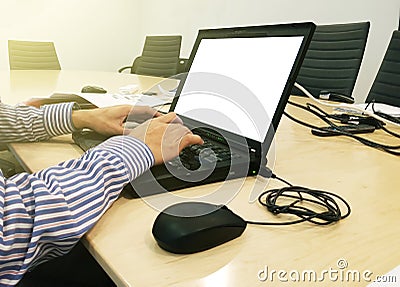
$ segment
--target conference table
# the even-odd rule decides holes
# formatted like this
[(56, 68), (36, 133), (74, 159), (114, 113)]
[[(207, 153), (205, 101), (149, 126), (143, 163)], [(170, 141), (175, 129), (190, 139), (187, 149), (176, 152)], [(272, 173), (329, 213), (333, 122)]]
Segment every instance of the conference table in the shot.
[[(200, 200), (208, 194), (219, 191), (230, 196), (226, 205), (243, 219), (256, 221), (283, 222), (293, 218), (282, 215), (275, 216), (260, 205), (255, 198), (259, 191), (286, 186), (277, 180), (252, 177), (194, 187), (144, 198), (120, 197), (83, 239), (85, 246), (118, 286), (359, 286), (368, 286), (374, 279), (400, 282), (400, 276), (379, 277), (400, 266), (400, 223), (400, 178), (399, 174), (400, 162), (398, 157), (364, 145), (348, 137), (317, 137), (311, 134), (310, 129), (295, 123), (284, 116), (277, 131), (273, 145), (268, 156), (268, 165), (275, 174), (293, 184), (332, 192), (343, 197), (350, 204), (352, 211), (350, 216), (334, 224), (319, 226), (308, 223), (285, 226), (269, 226), (249, 225), (240, 237), (209, 250), (192, 254), (182, 255), (166, 252), (158, 246), (151, 233), (153, 223), (160, 211), (156, 205), (172, 198)], [(30, 98), (47, 96), (54, 92), (77, 93), (85, 84), (98, 85), (112, 92), (125, 85), (138, 84), (142, 90), (148, 89), (158, 82), (159, 78), (107, 72), (85, 71), (0, 71), (0, 90), (2, 101), (14, 104)], [(34, 172), (68, 159), (78, 157), (83, 153), (67, 135), (39, 143), (13, 143), (10, 147), (28, 172)], [(307, 122), (321, 126), (323, 122), (310, 114), (288, 105), (285, 111)], [(364, 137), (387, 144), (400, 144), (397, 139), (380, 130)], [(310, 101), (306, 98), (292, 96), (290, 100), (303, 104)], [(400, 133), (399, 127), (387, 125), (391, 129)]]

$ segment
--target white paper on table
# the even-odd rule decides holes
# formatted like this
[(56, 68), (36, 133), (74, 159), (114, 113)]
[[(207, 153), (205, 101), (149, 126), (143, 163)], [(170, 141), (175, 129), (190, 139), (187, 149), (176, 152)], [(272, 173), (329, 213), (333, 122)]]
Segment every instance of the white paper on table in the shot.
[(168, 99), (156, 96), (152, 96), (140, 94), (130, 94), (126, 95), (106, 93), (102, 94), (98, 93), (78, 93), (77, 95), (85, 99), (100, 108), (126, 104), (132, 105), (147, 106), (154, 107), (163, 105), (172, 102)]
[[(375, 111), (384, 113), (395, 117), (399, 117), (400, 115), (400, 107), (392, 106), (387, 104), (379, 103), (374, 103), (373, 106)], [(354, 106), (357, 106), (363, 109), (366, 109), (364, 108), (368, 105), (365, 103), (361, 104), (357, 104)], [(367, 111), (373, 111), (372, 108), (372, 104), (371, 104), (367, 107)]]

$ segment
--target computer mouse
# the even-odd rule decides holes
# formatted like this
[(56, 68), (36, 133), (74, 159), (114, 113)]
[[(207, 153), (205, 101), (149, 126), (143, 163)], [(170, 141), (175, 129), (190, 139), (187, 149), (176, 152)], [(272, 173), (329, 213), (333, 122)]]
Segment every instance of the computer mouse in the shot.
[(107, 91), (101, 87), (95, 86), (84, 86), (81, 91), (83, 93), (106, 93)]
[(172, 253), (183, 254), (188, 254), (203, 251), (217, 246), (240, 236), (244, 231), (248, 223), (233, 212), (224, 205), (215, 205), (210, 203), (200, 202), (182, 202), (170, 206), (163, 210), (157, 217), (153, 225), (152, 233), (156, 241), (161, 248)]

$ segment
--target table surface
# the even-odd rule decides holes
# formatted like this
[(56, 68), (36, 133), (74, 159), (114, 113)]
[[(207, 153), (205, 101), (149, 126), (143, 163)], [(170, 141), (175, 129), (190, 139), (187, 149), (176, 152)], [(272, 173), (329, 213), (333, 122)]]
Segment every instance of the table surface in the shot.
[[(288, 219), (284, 216), (274, 216), (253, 200), (255, 193), (265, 189), (283, 186), (279, 181), (252, 177), (186, 189), (142, 199), (130, 199), (123, 197), (117, 200), (85, 238), (84, 243), (91, 253), (119, 286), (281, 286), (285, 278), (288, 286), (330, 286), (334, 283), (344, 286), (365, 286), (369, 283), (361, 277), (365, 271), (372, 271), (371, 279), (388, 272), (400, 264), (399, 226), (400, 212), (400, 195), (399, 158), (363, 145), (352, 139), (344, 137), (323, 138), (311, 135), (310, 130), (283, 117), (277, 132), (274, 144), (269, 154), (269, 165), (277, 175), (296, 185), (326, 190), (342, 196), (350, 203), (352, 210), (350, 217), (329, 226), (316, 226), (306, 223), (290, 226), (262, 226), (248, 225), (241, 237), (204, 252), (188, 255), (171, 254), (159, 248), (151, 234), (152, 225), (159, 211), (155, 206), (176, 199), (200, 199), (204, 196), (218, 191), (230, 198), (228, 207), (246, 220), (263, 221), (283, 221)], [(10, 103), (34, 96), (44, 96), (55, 91), (76, 92), (85, 84), (96, 84), (108, 89), (116, 89), (121, 86), (136, 83), (143, 88), (147, 88), (157, 82), (156, 78), (113, 73), (60, 71), (55, 77), (52, 73), (30, 72), (9, 74), (9, 94), (3, 94), (7, 87), (0, 90), (3, 101)], [(12, 144), (12, 148), (28, 170), (36, 171), (64, 160), (79, 156), (83, 152), (71, 142), (71, 136), (62, 136), (48, 142)], [(297, 117), (320, 126), (323, 122), (289, 105), (286, 110)], [(376, 131), (366, 137), (385, 143), (398, 144), (395, 139), (381, 131)], [(294, 280), (296, 275), (312, 270), (318, 278), (307, 278)], [(345, 279), (346, 274), (361, 273), (360, 282)], [(54, 82), (38, 84), (36, 79), (57, 78)], [(7, 73), (0, 74), (2, 85), (7, 84)], [(296, 102), (305, 103), (308, 99), (292, 97)], [(332, 280), (324, 270), (333, 270)], [(277, 274), (279, 270), (288, 272), (279, 278)], [(337, 265), (348, 263), (343, 270)], [(325, 278), (320, 283), (321, 274), (325, 274)], [(30, 94), (29, 84), (34, 85)], [(25, 81), (29, 74), (35, 75)], [(392, 127), (399, 133), (400, 128)]]

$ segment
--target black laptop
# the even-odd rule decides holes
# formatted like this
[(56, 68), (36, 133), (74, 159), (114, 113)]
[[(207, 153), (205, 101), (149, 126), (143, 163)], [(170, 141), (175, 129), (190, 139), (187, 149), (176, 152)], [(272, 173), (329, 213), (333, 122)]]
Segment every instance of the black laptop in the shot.
[[(188, 73), (184, 75), (177, 89), (170, 111), (176, 112), (187, 127), (203, 138), (205, 142), (203, 146), (196, 145), (188, 147), (174, 160), (153, 167), (131, 183), (135, 196), (143, 196), (242, 177), (257, 175), (262, 167), (266, 165), (266, 157), (302, 62), (315, 28), (314, 23), (296, 23), (292, 24), (270, 25), (200, 30), (188, 61)], [(86, 142), (75, 135), (75, 141), (82, 146)]]

